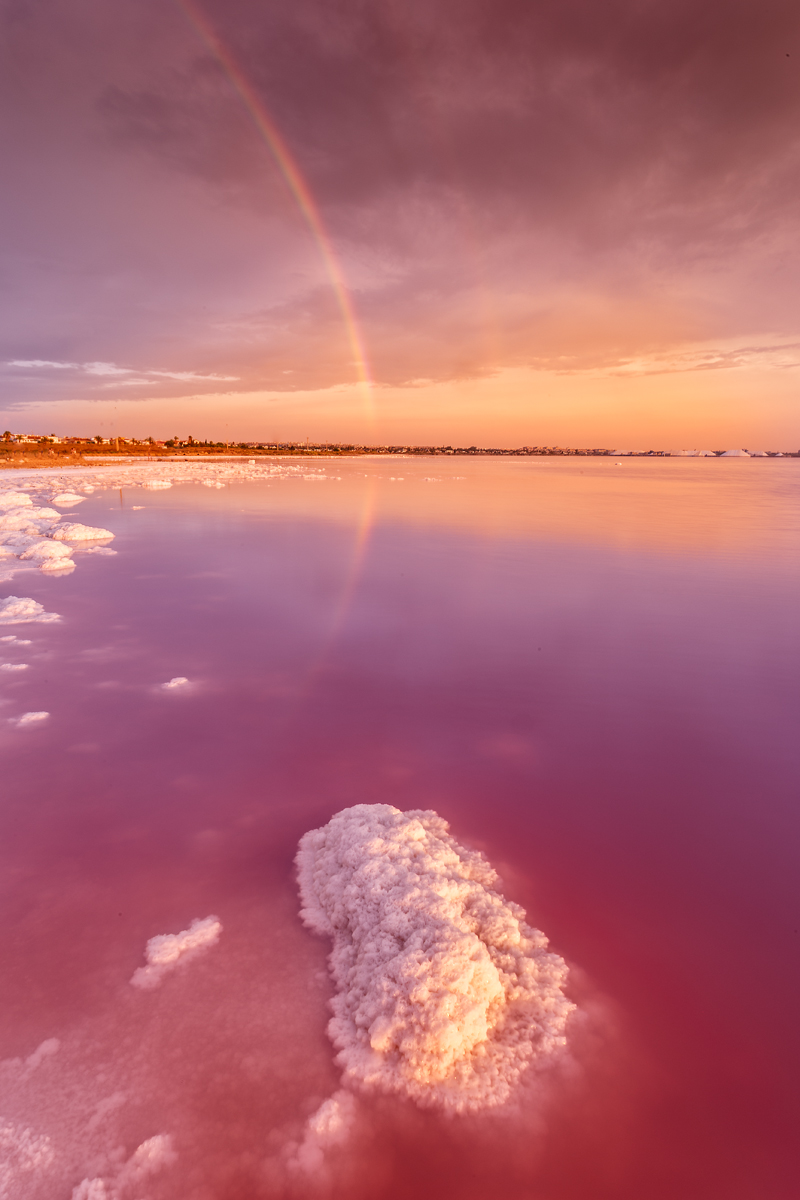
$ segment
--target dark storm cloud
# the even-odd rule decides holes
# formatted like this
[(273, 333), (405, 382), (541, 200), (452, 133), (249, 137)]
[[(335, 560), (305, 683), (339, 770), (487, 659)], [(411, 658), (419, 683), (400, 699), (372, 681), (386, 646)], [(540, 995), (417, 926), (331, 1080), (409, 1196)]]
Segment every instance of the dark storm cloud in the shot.
[[(475, 374), (514, 364), (601, 364), (686, 339), (794, 328), (798, 297), (786, 272), (798, 189), (800, 9), (785, 0), (726, 4), (491, 0), (360, 2), (215, 0), (198, 5), (277, 124), (311, 187), (353, 290), (378, 379), (394, 382)], [(5, 166), (2, 359), (113, 363), (127, 371), (236, 376), (228, 387), (316, 387), (354, 379), (354, 367), (317, 250), (241, 97), (176, 0), (141, 0), (109, 6), (91, 0), (18, 0), (4, 8), (3, 129)], [(7, 368), (6, 396), (21, 402), (33, 395), (109, 394), (110, 378), (82, 381), (62, 370)], [(172, 395), (197, 389), (198, 381), (170, 380)]]
[[(368, 206), (387, 193), (421, 186), (454, 189), (477, 206), (524, 207), (528, 215), (563, 221), (578, 211), (592, 211), (596, 222), (610, 200), (626, 211), (631, 188), (649, 216), (666, 202), (686, 206), (714, 199), (716, 215), (737, 200), (719, 193), (722, 184), (750, 187), (753, 171), (780, 174), (785, 154), (796, 146), (800, 85), (797, 63), (786, 56), (800, 47), (798, 10), (791, 3), (640, 3), (618, 0), (600, 5), (592, 0), (455, 0), (332, 4), (303, 0), (289, 6), (228, 0), (202, 5), (278, 121), (322, 200), (328, 204)], [(788, 189), (761, 199), (768, 211), (790, 200)]]

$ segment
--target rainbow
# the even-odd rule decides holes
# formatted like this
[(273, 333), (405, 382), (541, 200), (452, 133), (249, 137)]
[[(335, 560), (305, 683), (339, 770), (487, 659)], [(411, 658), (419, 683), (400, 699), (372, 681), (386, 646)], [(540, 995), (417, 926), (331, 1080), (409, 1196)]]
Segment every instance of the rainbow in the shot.
[(266, 108), (209, 21), (199, 10), (193, 0), (175, 0), (201, 39), (218, 61), (249, 112), (262, 139), (271, 153), (316, 243), (342, 316), (357, 373), (358, 385), (363, 394), (366, 411), (370, 421), (374, 418), (372, 383), (365, 347), (344, 275), (314, 199), (298, 165)]

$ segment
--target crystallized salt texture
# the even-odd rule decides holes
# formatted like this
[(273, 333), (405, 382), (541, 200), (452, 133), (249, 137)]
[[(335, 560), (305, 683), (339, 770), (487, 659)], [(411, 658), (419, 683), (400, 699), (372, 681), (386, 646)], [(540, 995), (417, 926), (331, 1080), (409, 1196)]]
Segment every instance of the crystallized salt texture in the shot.
[(59, 526), (53, 535), (54, 539), (60, 541), (93, 541), (113, 539), (115, 535), (110, 531), (99, 528), (90, 527), (82, 524), (70, 522)]
[(52, 497), (51, 503), (56, 504), (62, 507), (71, 507), (83, 502), (85, 498), (74, 493), (64, 492), (56, 495)]
[(8, 491), (0, 492), (0, 511), (4, 511), (16, 507), (26, 507), (32, 505), (32, 500), (27, 494), (19, 492)]
[(59, 1051), (61, 1043), (58, 1038), (49, 1038), (41, 1042), (34, 1052), (25, 1059), (25, 1066), (28, 1073), (32, 1072), (40, 1066), (42, 1062), (50, 1058)]
[(37, 527), (39, 523), (52, 524), (60, 520), (60, 514), (52, 508), (24, 507), (20, 506), (6, 511), (4, 516), (0, 516), (0, 530), (11, 531)]
[(313, 1176), (320, 1176), (324, 1169), (326, 1156), (331, 1150), (346, 1145), (356, 1118), (357, 1102), (352, 1094), (340, 1088), (334, 1095), (325, 1100), (307, 1121), (302, 1142), (294, 1149), (289, 1161), (289, 1167)]
[(30, 509), (26, 509), (24, 515), (33, 520), (39, 522), (57, 522), (61, 520), (61, 514), (54, 509), (47, 507), (38, 507), (34, 506)]
[(480, 854), (462, 847), (450, 836), (447, 823), (432, 811), (400, 811), (386, 804), (347, 808), (301, 839), (296, 860), (304, 922), (315, 932), (333, 938), (330, 967), (336, 989), (328, 1031), (347, 1085), (406, 1096), (419, 1104), (461, 1113), (504, 1103), (525, 1069), (565, 1044), (565, 1023), (574, 1006), (564, 995), (568, 967), (559, 956), (547, 950), (547, 937), (526, 924), (524, 911), (495, 890), (496, 873)]
[(159, 1134), (142, 1143), (113, 1177), (86, 1178), (72, 1190), (72, 1200), (116, 1200), (140, 1195), (139, 1188), (153, 1175), (174, 1164), (178, 1157), (173, 1147), (171, 1137), (166, 1134)]
[(31, 559), (40, 560), (58, 560), (68, 558), (72, 552), (70, 548), (52, 539), (47, 538), (33, 543), (20, 555), (20, 559), (27, 560)]
[(49, 623), (61, 620), (58, 614), (46, 612), (41, 604), (30, 598), (23, 598), (10, 596), (0, 601), (0, 624), (41, 623)]
[(41, 563), (40, 569), (43, 573), (50, 574), (63, 574), (71, 572), (76, 567), (73, 558), (67, 557), (62, 559), (47, 559)]
[(26, 1183), (48, 1169), (53, 1164), (54, 1154), (50, 1140), (47, 1136), (36, 1134), (31, 1128), (19, 1126), (0, 1118), (0, 1200), (15, 1200), (24, 1196)]
[(158, 987), (164, 975), (179, 965), (188, 961), (209, 948), (217, 942), (222, 931), (222, 925), (218, 917), (212, 915), (206, 918), (194, 920), (188, 929), (175, 934), (156, 935), (148, 940), (145, 954), (147, 965), (136, 970), (130, 981), (134, 986), (147, 990)]
[(74, 569), (75, 564), (71, 557), (72, 549), (52, 539), (47, 538), (40, 540), (33, 540), (19, 556), (21, 560), (31, 560), (38, 562), (42, 571), (48, 573), (68, 572)]

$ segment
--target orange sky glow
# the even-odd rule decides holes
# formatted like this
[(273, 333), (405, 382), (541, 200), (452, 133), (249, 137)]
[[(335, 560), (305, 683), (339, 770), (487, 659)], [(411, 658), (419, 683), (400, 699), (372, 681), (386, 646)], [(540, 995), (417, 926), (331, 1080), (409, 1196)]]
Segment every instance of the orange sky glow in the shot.
[(678, 2), (665, 11), (617, 0), (602, 14), (584, 0), (344, 5), (335, 18), (318, 0), (283, 6), (209, 0), (148, 1), (110, 13), (94, 0), (52, 0), (50, 18), (7, 16), (4, 44), (5, 286), (0, 337), (0, 424), (16, 431), (252, 440), (676, 448), (744, 446), (797, 449), (800, 327), (796, 223), (800, 89), (797, 10), (781, 0), (724, 7)]

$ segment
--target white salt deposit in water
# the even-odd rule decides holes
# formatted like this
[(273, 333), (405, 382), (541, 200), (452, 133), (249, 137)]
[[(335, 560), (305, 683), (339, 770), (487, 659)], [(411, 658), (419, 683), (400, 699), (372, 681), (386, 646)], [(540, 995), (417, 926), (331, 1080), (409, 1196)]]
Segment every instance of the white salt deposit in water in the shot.
[[(54, 570), (56, 558), (69, 558), (69, 550), (57, 549), (46, 536), (60, 519), (60, 514), (54, 509), (35, 506), (27, 494), (6, 492), (0, 496), (0, 559), (25, 558), (32, 560), (44, 570)], [(65, 561), (57, 569), (72, 569)]]
[(0, 1200), (21, 1200), (24, 1195), (25, 1181), (47, 1169), (52, 1163), (54, 1155), (49, 1137), (35, 1134), (30, 1128), (0, 1119)]
[(324, 1176), (326, 1157), (331, 1151), (347, 1145), (357, 1114), (357, 1104), (354, 1095), (341, 1088), (332, 1096), (323, 1102), (306, 1123), (302, 1141), (298, 1144), (289, 1143), (285, 1153), (289, 1170), (317, 1177)]
[(0, 666), (0, 670), (9, 671), (22, 671), (27, 670), (29, 665), (24, 663), (13, 664), (9, 663), (2, 663)]
[(175, 1162), (178, 1156), (174, 1150), (170, 1136), (165, 1134), (159, 1134), (143, 1142), (118, 1172), (111, 1176), (84, 1179), (72, 1192), (72, 1200), (121, 1200), (141, 1196), (141, 1185), (146, 1184), (149, 1178)]
[(43, 573), (52, 575), (59, 574), (66, 574), (75, 569), (75, 561), (71, 557), (67, 557), (62, 559), (47, 559), (41, 563), (40, 569)]
[(52, 537), (58, 541), (96, 541), (113, 539), (115, 535), (110, 531), (100, 528), (96, 528), (77, 523), (67, 523), (58, 527)]
[(44, 1061), (59, 1051), (60, 1045), (59, 1039), (55, 1038), (48, 1038), (40, 1044), (34, 1052), (26, 1058), (24, 1064), (27, 1074), (34, 1070)]
[(62, 560), (70, 557), (71, 551), (69, 547), (51, 539), (42, 539), (29, 545), (19, 557), (23, 560), (34, 559), (38, 561), (49, 560)]
[(179, 689), (189, 684), (188, 678), (184, 677), (174, 677), (168, 681), (162, 684), (162, 688), (166, 690)]
[(0, 624), (43, 623), (55, 622), (61, 619), (58, 614), (46, 612), (41, 603), (29, 598), (10, 596), (0, 601)]
[(63, 492), (52, 497), (51, 503), (59, 505), (61, 507), (72, 507), (83, 502), (86, 496), (81, 496), (74, 493), (67, 492)]
[(133, 986), (147, 990), (158, 987), (165, 975), (180, 965), (184, 965), (216, 944), (222, 931), (222, 925), (218, 917), (212, 915), (204, 919), (195, 919), (187, 929), (175, 934), (157, 935), (147, 941), (145, 954), (147, 965), (136, 970), (130, 981)]
[(28, 506), (32, 505), (32, 501), (29, 495), (23, 492), (17, 491), (4, 491), (0, 493), (0, 510), (5, 511), (15, 507)]
[(497, 875), (480, 853), (466, 849), (450, 836), (447, 823), (432, 811), (400, 811), (386, 804), (347, 808), (301, 839), (296, 859), (304, 923), (315, 932), (334, 939), (329, 966), (336, 990), (328, 1031), (347, 1087), (396, 1094), (424, 1106), (460, 1113), (504, 1104), (526, 1069), (564, 1046), (566, 1020), (575, 1007), (563, 994), (568, 970), (562, 958), (547, 950), (548, 938), (525, 923), (525, 912), (496, 891)]
[(22, 714), (19, 718), (10, 718), (10, 723), (21, 728), (39, 725), (50, 716), (49, 712), (43, 711), (32, 711)]

